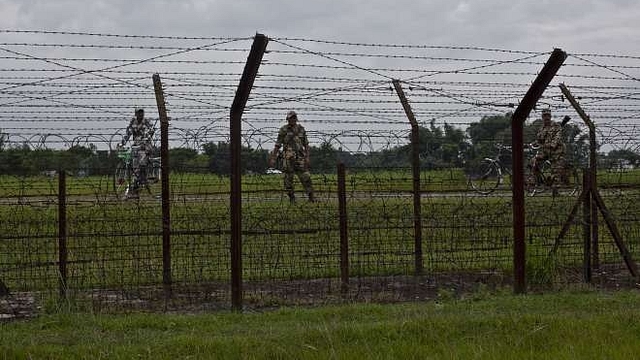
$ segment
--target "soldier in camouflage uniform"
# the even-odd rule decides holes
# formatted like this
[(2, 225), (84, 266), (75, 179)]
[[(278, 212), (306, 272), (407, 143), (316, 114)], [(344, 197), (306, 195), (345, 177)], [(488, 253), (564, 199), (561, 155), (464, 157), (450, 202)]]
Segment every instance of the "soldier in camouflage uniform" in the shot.
[(308, 195), (309, 201), (315, 201), (314, 193), (309, 170), (310, 160), (310, 156), (308, 140), (304, 127), (297, 123), (298, 118), (295, 111), (288, 111), (286, 118), (288, 123), (280, 128), (277, 140), (269, 160), (269, 165), (273, 167), (280, 148), (283, 147), (283, 158), (284, 188), (288, 195), (291, 202), (295, 202), (293, 182), (294, 173), (297, 175), (305, 190)]
[(540, 148), (533, 160), (533, 165), (534, 171), (539, 171), (539, 164), (546, 160), (551, 161), (551, 184), (555, 193), (559, 184), (566, 182), (565, 169), (565, 144), (563, 143), (562, 126), (556, 122), (551, 120), (551, 114), (550, 110), (546, 109), (542, 111), (543, 125), (537, 134), (536, 143)]
[(144, 118), (144, 110), (140, 108), (135, 110), (135, 117), (131, 119), (130, 123), (126, 130), (126, 133), (120, 145), (122, 148), (131, 137), (132, 139), (131, 153), (132, 159), (133, 181), (133, 186), (130, 190), (129, 197), (135, 197), (139, 196), (139, 187), (147, 185), (147, 170), (150, 155), (152, 151), (152, 140), (155, 130), (149, 120)]

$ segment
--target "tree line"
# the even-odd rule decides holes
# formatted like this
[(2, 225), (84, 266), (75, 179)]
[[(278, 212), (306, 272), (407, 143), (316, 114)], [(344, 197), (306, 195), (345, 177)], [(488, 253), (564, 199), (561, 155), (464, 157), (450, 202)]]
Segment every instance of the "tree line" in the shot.
[[(468, 126), (465, 130), (446, 123), (438, 127), (433, 120), (428, 126), (419, 126), (419, 143), (421, 169), (469, 168), (485, 157), (494, 157), (497, 151), (496, 144), (511, 145), (510, 113), (502, 115), (486, 116)], [(84, 146), (78, 145), (65, 150), (34, 150), (25, 145), (12, 147), (7, 144), (6, 137), (0, 130), (0, 174), (25, 175), (39, 174), (47, 170), (65, 170), (78, 175), (110, 175), (119, 161), (115, 152), (100, 151), (92, 144)], [(384, 168), (409, 168), (412, 148), (410, 144), (403, 145), (366, 153), (351, 153), (329, 143), (325, 142), (317, 146), (311, 146), (310, 151), (312, 171), (318, 173), (332, 173), (336, 171), (336, 164), (342, 161), (347, 167)], [(212, 173), (224, 175), (230, 174), (230, 145), (225, 142), (210, 142), (203, 145), (201, 151), (187, 148), (171, 148), (169, 156), (171, 169), (175, 172)], [(567, 146), (567, 159), (577, 166), (586, 166), (589, 150), (588, 137), (577, 125), (570, 123), (563, 128), (564, 139)], [(268, 150), (242, 146), (242, 168), (245, 173), (264, 173), (267, 168)], [(618, 164), (622, 162), (631, 167), (640, 166), (640, 155), (628, 150), (616, 150), (599, 156), (602, 164)], [(541, 125), (541, 120), (536, 120), (524, 126), (524, 142), (533, 142), (536, 134)], [(508, 163), (510, 158), (507, 154), (502, 160)]]

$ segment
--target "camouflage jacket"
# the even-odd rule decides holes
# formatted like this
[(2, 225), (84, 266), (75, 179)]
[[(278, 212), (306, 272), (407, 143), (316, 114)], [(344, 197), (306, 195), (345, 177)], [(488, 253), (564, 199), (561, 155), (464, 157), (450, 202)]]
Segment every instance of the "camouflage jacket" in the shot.
[(286, 157), (302, 157), (306, 156), (306, 152), (308, 145), (308, 139), (304, 127), (298, 124), (291, 126), (287, 124), (280, 128), (275, 146), (283, 146), (283, 151)]
[(155, 131), (152, 125), (149, 120), (145, 118), (142, 122), (138, 122), (136, 118), (133, 118), (127, 128), (123, 143), (126, 143), (131, 137), (134, 146), (138, 146), (149, 147), (151, 146), (153, 136)]
[(556, 152), (564, 152), (564, 145), (562, 135), (562, 128), (559, 124), (555, 122), (551, 122), (550, 126), (544, 126), (538, 131), (536, 140), (538, 144), (542, 147), (543, 152), (547, 153)]

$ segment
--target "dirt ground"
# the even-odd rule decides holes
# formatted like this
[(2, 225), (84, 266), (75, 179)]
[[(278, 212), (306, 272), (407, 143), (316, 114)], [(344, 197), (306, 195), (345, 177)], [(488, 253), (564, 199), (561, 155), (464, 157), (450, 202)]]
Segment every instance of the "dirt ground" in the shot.
[[(403, 275), (378, 277), (356, 277), (349, 279), (349, 285), (344, 287), (339, 278), (282, 280), (274, 280), (262, 282), (245, 282), (243, 288), (243, 311), (263, 311), (286, 306), (317, 306), (346, 303), (387, 303), (433, 301), (440, 299), (464, 298), (493, 293), (512, 293), (513, 280), (511, 275), (492, 271), (477, 272), (437, 273), (418, 276)], [(65, 301), (59, 301), (54, 293), (17, 292), (0, 297), (0, 321), (31, 318), (41, 313), (67, 307), (78, 310), (88, 310), (96, 312), (117, 313), (134, 311), (188, 313), (223, 311), (232, 309), (230, 283), (176, 284), (169, 289), (156, 286), (145, 286), (128, 289), (99, 289), (70, 293)], [(560, 269), (550, 283), (527, 283), (528, 293), (539, 293), (561, 291), (578, 288), (612, 291), (624, 289), (640, 289), (640, 284), (623, 265), (607, 265), (593, 271), (591, 284), (585, 284), (582, 269)]]

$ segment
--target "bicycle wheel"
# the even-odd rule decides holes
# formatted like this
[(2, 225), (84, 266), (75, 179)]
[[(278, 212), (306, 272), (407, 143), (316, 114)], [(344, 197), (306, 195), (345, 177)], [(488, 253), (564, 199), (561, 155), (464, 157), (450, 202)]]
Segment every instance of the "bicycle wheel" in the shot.
[(567, 171), (567, 177), (566, 181), (567, 193), (570, 197), (577, 194), (580, 194), (582, 186), (582, 178), (579, 171), (575, 167), (570, 167)]
[(126, 198), (128, 194), (130, 187), (132, 176), (130, 168), (124, 163), (121, 163), (117, 165), (114, 175), (114, 191), (118, 197), (122, 198)]
[(549, 160), (545, 160), (540, 164), (539, 169), (537, 173), (532, 170), (529, 173), (525, 182), (526, 191), (530, 196), (534, 196), (543, 192), (551, 186), (551, 163)]
[(499, 185), (501, 181), (501, 173), (495, 161), (491, 159), (483, 159), (477, 168), (469, 178), (469, 183), (474, 190), (479, 193), (485, 195), (492, 193)]
[(147, 176), (147, 181), (150, 183), (156, 183), (160, 181), (161, 175), (161, 169), (160, 158), (152, 158), (149, 164), (149, 168)]

